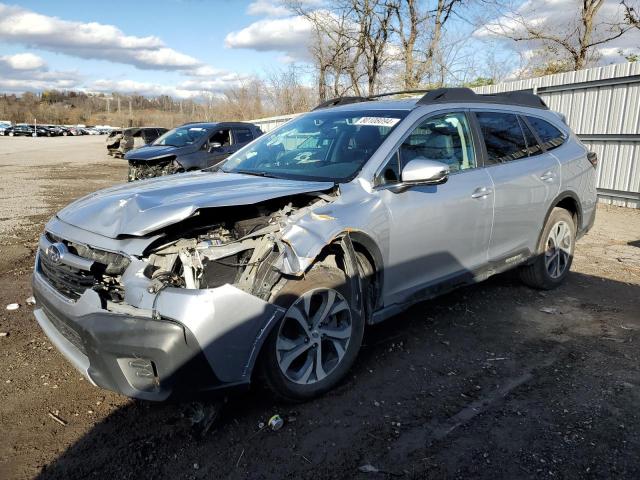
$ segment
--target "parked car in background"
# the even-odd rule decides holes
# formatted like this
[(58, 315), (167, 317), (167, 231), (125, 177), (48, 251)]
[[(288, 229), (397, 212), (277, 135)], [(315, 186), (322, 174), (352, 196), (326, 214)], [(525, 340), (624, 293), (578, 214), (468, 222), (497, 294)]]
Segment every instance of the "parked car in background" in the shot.
[(38, 125), (37, 126), (24, 124), (20, 124), (5, 130), (5, 135), (10, 136), (49, 136), (49, 137), (54, 135), (52, 131), (45, 127)]
[(11, 124), (3, 123), (1, 124), (0, 125), (0, 136), (4, 136), (6, 134), (12, 129), (12, 125)]
[(129, 181), (206, 168), (217, 164), (262, 134), (261, 130), (253, 124), (240, 122), (221, 122), (219, 123), (191, 123), (183, 125), (165, 133), (151, 144), (128, 153), (125, 157), (129, 163)]
[(115, 129), (110, 132), (106, 139), (108, 154), (116, 157), (123, 158), (128, 151), (138, 148), (151, 143), (168, 130), (168, 129), (160, 127), (132, 127), (124, 129)]
[(122, 138), (122, 129), (112, 129), (108, 134), (105, 140), (108, 155), (114, 156), (118, 150), (120, 142)]
[[(94, 384), (140, 399), (163, 400), (174, 394), (246, 386), (259, 379), (281, 398), (297, 401), (310, 399), (333, 388), (347, 375), (359, 352), (365, 327), (390, 318), (414, 304), (518, 266), (524, 283), (547, 291), (560, 285), (568, 277), (576, 241), (594, 225), (597, 199), (595, 184), (597, 159), (561, 119), (535, 95), (519, 92), (481, 96), (468, 89), (437, 89), (417, 98), (388, 101), (356, 96), (332, 100), (266, 134), (230, 157), (218, 168), (116, 186), (77, 200), (49, 220), (41, 237), (34, 268), (35, 317), (54, 345)], [(221, 129), (186, 125), (167, 134), (155, 148), (169, 148), (169, 141), (207, 139), (209, 147), (220, 142), (213, 135)]]
[(41, 126), (47, 129), (51, 132), (52, 136), (61, 136), (63, 133), (63, 128), (57, 125), (43, 125)]

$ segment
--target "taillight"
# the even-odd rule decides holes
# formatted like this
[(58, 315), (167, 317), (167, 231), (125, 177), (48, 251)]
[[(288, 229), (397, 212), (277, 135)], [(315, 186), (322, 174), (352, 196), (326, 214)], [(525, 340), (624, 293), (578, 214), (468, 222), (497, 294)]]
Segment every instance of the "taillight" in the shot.
[(596, 153), (594, 152), (588, 152), (587, 154), (587, 158), (594, 168), (596, 168), (598, 163), (598, 157)]

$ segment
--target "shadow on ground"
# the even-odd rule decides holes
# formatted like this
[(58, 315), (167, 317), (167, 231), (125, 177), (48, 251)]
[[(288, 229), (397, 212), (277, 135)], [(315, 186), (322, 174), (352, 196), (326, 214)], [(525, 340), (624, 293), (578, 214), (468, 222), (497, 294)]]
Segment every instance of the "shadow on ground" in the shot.
[[(419, 305), (368, 331), (360, 357), (344, 383), (321, 399), (298, 405), (275, 404), (261, 389), (228, 400), (217, 425), (202, 439), (192, 425), (194, 402), (158, 404), (132, 401), (96, 425), (40, 473), (39, 478), (332, 478), (371, 477), (359, 469), (368, 464), (381, 471), (375, 478), (395, 477), (410, 478), (589, 478), (604, 477), (637, 478), (640, 474), (640, 418), (637, 407), (640, 402), (640, 375), (638, 341), (640, 337), (640, 287), (572, 272), (565, 285), (552, 292), (537, 292), (521, 286), (512, 272)], [(285, 427), (275, 432), (257, 427), (276, 412), (285, 419)]]

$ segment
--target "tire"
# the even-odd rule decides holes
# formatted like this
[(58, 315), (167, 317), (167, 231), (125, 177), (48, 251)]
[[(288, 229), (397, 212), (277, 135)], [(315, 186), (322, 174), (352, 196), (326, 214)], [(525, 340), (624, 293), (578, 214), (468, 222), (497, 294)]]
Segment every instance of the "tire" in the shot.
[(14, 132), (10, 132), (8, 135), (12, 137), (15, 135)]
[[(316, 266), (302, 279), (288, 281), (276, 295), (272, 302), (287, 309), (287, 313), (272, 329), (262, 349), (258, 371), (264, 383), (278, 399), (290, 402), (300, 402), (319, 396), (333, 388), (342, 380), (354, 363), (361, 345), (364, 329), (364, 318), (354, 313), (351, 294), (345, 273), (335, 267)], [(292, 315), (305, 317), (305, 305), (309, 305), (310, 318), (325, 308), (329, 303), (332, 294), (334, 315), (321, 318), (320, 324), (315, 327), (306, 323), (308, 328), (303, 328), (300, 320), (296, 320)], [(343, 338), (333, 337), (329, 333), (335, 334)], [(319, 358), (321, 369), (317, 368)]]
[(569, 272), (572, 262), (576, 238), (576, 227), (574, 219), (571, 213), (564, 209), (555, 207), (552, 211), (542, 231), (535, 258), (533, 262), (520, 268), (520, 277), (525, 284), (533, 288), (545, 290), (551, 290), (562, 284)]

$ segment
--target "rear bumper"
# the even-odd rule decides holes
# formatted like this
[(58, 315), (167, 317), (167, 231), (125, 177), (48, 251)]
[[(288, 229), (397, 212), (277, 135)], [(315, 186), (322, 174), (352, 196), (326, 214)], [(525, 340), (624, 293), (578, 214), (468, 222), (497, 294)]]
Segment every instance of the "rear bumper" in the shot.
[(582, 228), (577, 231), (576, 238), (578, 239), (587, 234), (592, 228), (595, 222), (597, 209), (595, 205), (592, 209), (591, 213), (588, 218), (586, 223), (583, 228)]
[(139, 399), (161, 401), (173, 396), (248, 386), (256, 357), (271, 327), (282, 315), (281, 309), (228, 285), (219, 289), (206, 290), (166, 289), (157, 296), (157, 311), (153, 316), (144, 310), (132, 309), (132, 314), (115, 313), (102, 307), (101, 300), (95, 291), (89, 289), (75, 301), (65, 297), (52, 287), (36, 266), (33, 278), (33, 289), (37, 302), (35, 316), (42, 329), (58, 350), (92, 383), (100, 387)]

